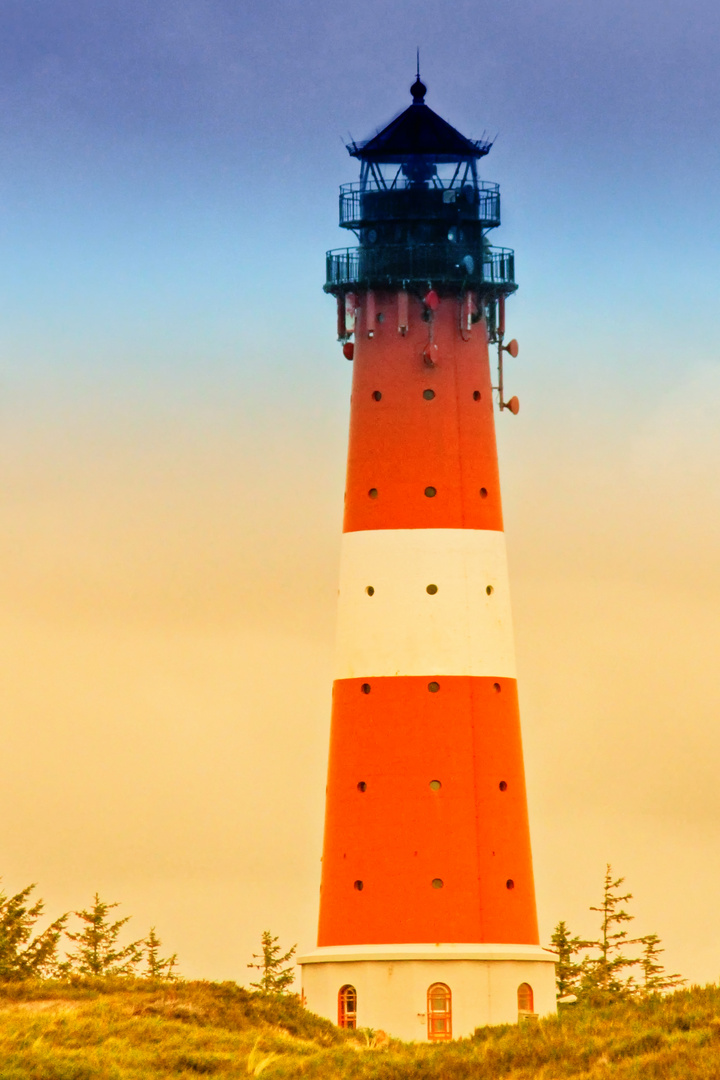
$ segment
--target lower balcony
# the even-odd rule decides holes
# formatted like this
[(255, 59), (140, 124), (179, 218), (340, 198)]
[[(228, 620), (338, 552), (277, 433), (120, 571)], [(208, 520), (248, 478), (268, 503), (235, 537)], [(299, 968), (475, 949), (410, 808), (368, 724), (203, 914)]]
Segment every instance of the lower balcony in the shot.
[(433, 287), (443, 291), (470, 288), (492, 295), (508, 294), (516, 290), (513, 249), (485, 246), (466, 249), (456, 244), (447, 244), (385, 245), (331, 250), (326, 255), (326, 292), (339, 293), (355, 287), (374, 288)]

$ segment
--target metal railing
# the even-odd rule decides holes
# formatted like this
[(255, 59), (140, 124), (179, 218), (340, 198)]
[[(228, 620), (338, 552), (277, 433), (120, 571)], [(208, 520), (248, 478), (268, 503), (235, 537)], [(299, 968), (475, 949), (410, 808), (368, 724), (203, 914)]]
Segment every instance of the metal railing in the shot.
[(365, 181), (359, 181), (344, 183), (340, 186), (341, 192), (360, 191), (381, 191), (386, 192), (408, 190), (460, 191), (467, 187), (471, 187), (478, 191), (499, 191), (499, 184), (495, 182), (483, 181), (478, 180), (473, 182), (471, 178), (467, 178), (463, 176), (444, 180), (437, 177), (427, 183), (427, 187), (419, 188), (418, 182), (402, 177), (383, 185), (378, 184), (376, 180), (370, 177)]
[(514, 250), (505, 248), (489, 247), (467, 251), (457, 245), (445, 244), (409, 245), (390, 245), (373, 248), (348, 248), (329, 251), (326, 256), (326, 291), (332, 292), (350, 286), (380, 287), (418, 284), (481, 286), (505, 292), (515, 291)]
[(360, 183), (344, 184), (340, 187), (339, 204), (340, 226), (352, 228), (373, 222), (411, 219), (428, 220), (464, 218), (479, 221), (487, 227), (495, 227), (500, 224), (500, 196), (498, 183), (479, 182), (475, 185), (469, 183), (423, 188), (402, 182), (390, 188), (369, 187)]

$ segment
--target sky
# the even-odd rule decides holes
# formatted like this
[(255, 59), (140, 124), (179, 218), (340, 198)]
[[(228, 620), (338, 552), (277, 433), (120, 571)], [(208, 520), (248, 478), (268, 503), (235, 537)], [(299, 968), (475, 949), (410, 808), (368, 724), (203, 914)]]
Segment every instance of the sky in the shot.
[(493, 242), (515, 248), (519, 291), (508, 305), (508, 329), (521, 345), (505, 376), (522, 412), (497, 416), (538, 906), (543, 942), (561, 917), (581, 936), (592, 936), (606, 862), (633, 894), (634, 931), (661, 935), (667, 967), (700, 984), (720, 977), (719, 615), (720, 611), (720, 306), (720, 139), (720, 8), (706, 0), (511, 0), (492, 6), (457, 0), (367, 0), (361, 5), (234, 0), (1, 0), (0, 28), (0, 877), (8, 893), (36, 880), (50, 915), (87, 906), (94, 892), (121, 906), (138, 938), (152, 925), (187, 977), (249, 981), (247, 963), (265, 928), (306, 952), (315, 940), (350, 370), (335, 339), (335, 305), (322, 291), (325, 249), (348, 243), (337, 225), (337, 184), (357, 178), (343, 143), (368, 137), (408, 103), (418, 45), (428, 104), (470, 137), (497, 138), (481, 176), (502, 183), (503, 223)]

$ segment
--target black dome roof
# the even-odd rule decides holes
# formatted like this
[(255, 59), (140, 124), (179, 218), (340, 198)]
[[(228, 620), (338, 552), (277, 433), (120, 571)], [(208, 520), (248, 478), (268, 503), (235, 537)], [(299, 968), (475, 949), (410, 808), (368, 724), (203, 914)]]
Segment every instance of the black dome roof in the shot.
[(413, 103), (373, 137), (360, 144), (353, 143), (348, 146), (349, 155), (365, 160), (389, 163), (401, 163), (414, 155), (430, 156), (435, 162), (450, 162), (468, 159), (476, 159), (486, 155), (492, 146), (491, 142), (468, 139), (424, 103), (425, 87), (418, 77), (411, 88)]

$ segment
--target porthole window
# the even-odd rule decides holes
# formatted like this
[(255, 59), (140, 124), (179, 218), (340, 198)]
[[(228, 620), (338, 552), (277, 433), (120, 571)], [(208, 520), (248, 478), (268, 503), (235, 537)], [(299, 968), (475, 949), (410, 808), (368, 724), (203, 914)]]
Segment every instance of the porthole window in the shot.
[(431, 780), (429, 784), (430, 790), (437, 791), (441, 789), (441, 782), (438, 780)]
[(434, 983), (427, 989), (427, 1022), (428, 1040), (433, 1041), (447, 1041), (452, 1039), (452, 1002), (450, 989), (446, 984)]
[(478, 402), (481, 398), (481, 392), (477, 390), (476, 389), (473, 393), (473, 400)]
[(437, 493), (436, 488), (431, 486), (425, 488), (424, 495), (429, 498), (435, 497)]
[(443, 880), (439, 878), (434, 878), (431, 883), (433, 889), (441, 889), (445, 886)]
[(506, 882), (506, 887), (509, 891), (510, 890), (514, 889), (515, 885), (514, 880), (509, 878)]
[(435, 392), (431, 389), (425, 389), (423, 392), (423, 398), (426, 400), (432, 400), (435, 396)]
[(499, 789), (502, 793), (503, 792), (507, 790), (507, 782), (503, 780), (504, 781), (500, 781), (499, 785)]
[(518, 1011), (524, 1013), (534, 1013), (534, 997), (531, 985), (527, 983), (522, 983), (518, 988), (517, 994), (518, 1004)]
[(438, 586), (434, 584), (429, 584), (426, 588), (426, 592), (431, 595), (435, 595), (438, 591)]
[(362, 880), (355, 880), (353, 884), (354, 889), (358, 891), (362, 891), (364, 886), (364, 884)]
[(499, 693), (501, 692), (501, 687), (500, 683), (496, 682), (494, 683), (493, 684), (493, 688), (494, 692)]
[(483, 499), (487, 497), (488, 493), (487, 489), (484, 487), (482, 487), (479, 492), (481, 497)]
[(362, 683), (360, 689), (363, 694), (369, 694), (371, 691), (371, 685), (368, 682)]
[(357, 1020), (357, 993), (355, 987), (345, 984), (340, 990), (338, 996), (338, 1026), (342, 1028), (355, 1029)]
[(372, 499), (376, 499), (378, 496), (378, 490), (375, 488), (371, 488), (368, 492), (368, 496)]
[(486, 588), (486, 593), (488, 596), (492, 595), (493, 591), (494, 591), (493, 586), (489, 585)]
[(382, 393), (378, 390), (375, 390), (372, 395), (373, 400), (378, 401), (380, 401), (382, 397)]
[(357, 783), (357, 788), (359, 792), (363, 793), (366, 791), (367, 787), (367, 783), (365, 781), (361, 781)]
[(440, 685), (437, 681), (432, 681), (428, 683), (428, 691), (432, 693), (436, 693), (440, 690)]
[(375, 591), (374, 587), (370, 585), (371, 586), (367, 586), (365, 590), (367, 595), (371, 597), (372, 596), (373, 596)]

